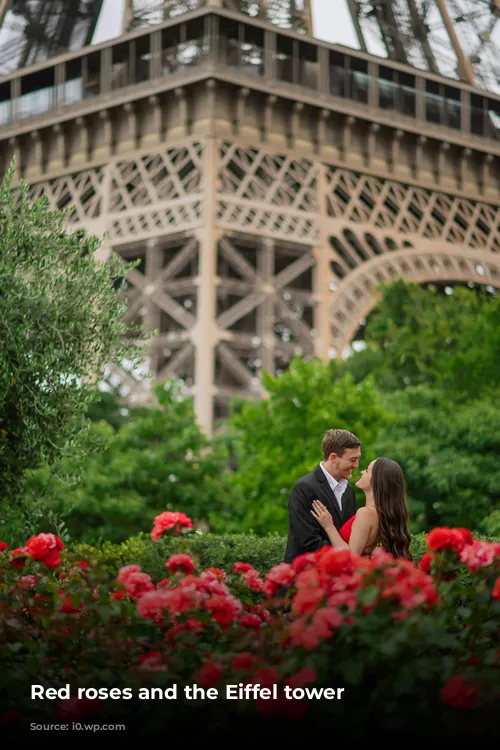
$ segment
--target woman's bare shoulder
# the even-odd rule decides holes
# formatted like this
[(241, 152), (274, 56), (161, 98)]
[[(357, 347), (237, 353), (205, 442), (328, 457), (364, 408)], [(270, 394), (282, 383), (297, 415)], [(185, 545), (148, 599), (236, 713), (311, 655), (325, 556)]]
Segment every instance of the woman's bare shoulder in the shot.
[(362, 506), (357, 510), (356, 517), (366, 522), (372, 522), (379, 518), (378, 516), (376, 508), (372, 506)]

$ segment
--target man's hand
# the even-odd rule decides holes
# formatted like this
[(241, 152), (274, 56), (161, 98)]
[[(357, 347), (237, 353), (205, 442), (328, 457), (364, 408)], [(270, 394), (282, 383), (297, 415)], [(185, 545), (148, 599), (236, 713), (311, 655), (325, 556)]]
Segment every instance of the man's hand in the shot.
[(313, 516), (318, 522), (326, 531), (330, 528), (334, 527), (334, 524), (332, 516), (327, 509), (319, 500), (315, 499), (312, 504), (312, 508), (311, 512)]

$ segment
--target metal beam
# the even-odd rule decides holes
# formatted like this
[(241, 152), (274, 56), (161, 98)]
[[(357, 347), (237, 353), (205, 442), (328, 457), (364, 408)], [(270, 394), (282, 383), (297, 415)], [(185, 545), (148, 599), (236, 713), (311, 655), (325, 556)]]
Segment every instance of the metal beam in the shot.
[(347, 0), (348, 7), (356, 33), (360, 47), (364, 52), (368, 51), (360, 22), (359, 17), (358, 11), (359, 7), (357, 0)]
[(7, 10), (8, 10), (11, 3), (11, 0), (0, 0), (0, 28), (2, 27)]
[[(375, 10), (377, 16), (382, 37), (390, 59), (409, 64), (404, 42), (400, 38), (399, 30), (391, 1), (386, 0), (383, 6), (377, 5)], [(392, 32), (390, 36), (386, 33), (389, 29)]]
[(304, 0), (304, 17), (306, 25), (308, 35), (314, 36), (313, 20), (312, 15), (312, 0)]
[(440, 72), (437, 64), (426, 32), (424, 19), (421, 16), (417, 7), (415, 0), (406, 0), (409, 10), (414, 34), (416, 39), (421, 46), (430, 71), (437, 74)]
[(134, 10), (133, 0), (125, 0), (123, 9), (122, 28), (122, 34), (125, 34), (129, 29), (129, 25), (132, 19)]
[(459, 71), (462, 79), (472, 85), (477, 85), (475, 74), (469, 59), (466, 56), (462, 48), (446, 6), (445, 0), (435, 0), (436, 4), (441, 16), (458, 61)]

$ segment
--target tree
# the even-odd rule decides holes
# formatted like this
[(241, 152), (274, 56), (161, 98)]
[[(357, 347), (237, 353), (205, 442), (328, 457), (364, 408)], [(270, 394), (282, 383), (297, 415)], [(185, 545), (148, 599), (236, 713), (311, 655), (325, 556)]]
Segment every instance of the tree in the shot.
[(422, 384), (445, 390), (456, 401), (475, 398), (500, 386), (500, 300), (485, 290), (456, 287), (448, 297), (432, 287), (425, 288), (399, 280), (383, 288), (383, 296), (368, 322), (365, 339), (368, 348), (350, 357), (344, 366), (360, 381), (369, 372), (374, 373), (378, 385), (386, 391), (391, 391)]
[(486, 517), (500, 507), (500, 465), (498, 459), (500, 452), (500, 408), (498, 400), (493, 397), (468, 402), (457, 407), (446, 392), (419, 386), (386, 396), (384, 404), (388, 412), (393, 414), (393, 423), (379, 434), (374, 446), (377, 455), (385, 455), (399, 462), (404, 470), (414, 523), (414, 530), (428, 530), (437, 526), (459, 526), (491, 533), (491, 525), (486, 524)]
[(138, 414), (143, 412), (147, 408), (133, 405), (120, 395), (118, 389), (114, 389), (99, 391), (99, 392), (89, 406), (87, 413), (88, 418), (93, 422), (98, 422), (103, 421), (108, 423), (115, 431), (128, 422), (131, 414)]
[(133, 367), (141, 353), (131, 339), (125, 337), (130, 331), (121, 320), (125, 309), (121, 292), (126, 273), (124, 266), (116, 258), (109, 262), (97, 262), (95, 255), (100, 243), (97, 237), (89, 237), (81, 230), (69, 232), (66, 223), (67, 213), (49, 210), (47, 197), (31, 201), (27, 184), (13, 189), (14, 166), (0, 185), (0, 339), (2, 343), (2, 356), (0, 362), (0, 500), (12, 502), (19, 498), (26, 473), (44, 463), (53, 463), (66, 452), (75, 450), (87, 427), (86, 413), (95, 391), (92, 384), (107, 364), (128, 360)]
[(219, 519), (213, 518), (214, 528), (229, 531), (252, 531), (265, 534), (275, 531), (285, 534), (287, 530), (287, 507), (288, 497), (293, 485), (298, 478), (311, 470), (321, 459), (321, 442), (324, 432), (331, 428), (344, 428), (353, 431), (363, 441), (361, 464), (366, 465), (372, 456), (370, 449), (378, 431), (384, 424), (385, 415), (380, 407), (378, 396), (369, 378), (357, 386), (349, 374), (340, 379), (333, 380), (332, 368), (316, 360), (309, 362), (296, 358), (291, 363), (287, 372), (277, 378), (264, 373), (264, 385), (269, 396), (261, 401), (243, 403), (229, 419), (227, 427), (232, 461), (235, 471), (226, 476), (231, 502)]
[(102, 449), (80, 461), (72, 458), (62, 464), (67, 481), (60, 477), (54, 479), (47, 468), (33, 474), (26, 486), (26, 500), (43, 496), (45, 506), (56, 517), (64, 518), (69, 538), (92, 543), (99, 538), (118, 543), (141, 531), (150, 533), (155, 516), (166, 510), (184, 511), (199, 524), (207, 524), (211, 513), (223, 504), (222, 476), (226, 466), (226, 456), (223, 446), (216, 440), (211, 444), (197, 423), (192, 399), (183, 393), (180, 381), (169, 381), (154, 387), (157, 406), (131, 411), (127, 422), (116, 430), (106, 422), (95, 422), (92, 428), (93, 440), (101, 444)]

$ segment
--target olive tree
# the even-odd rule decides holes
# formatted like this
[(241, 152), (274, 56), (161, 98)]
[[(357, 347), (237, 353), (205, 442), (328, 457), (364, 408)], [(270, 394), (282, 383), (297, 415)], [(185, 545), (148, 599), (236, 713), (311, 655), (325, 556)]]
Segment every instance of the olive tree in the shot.
[(29, 184), (14, 184), (15, 168), (13, 163), (0, 186), (0, 499), (12, 503), (20, 496), (26, 472), (43, 464), (57, 463), (57, 459), (75, 450), (85, 434), (88, 423), (87, 411), (96, 391), (95, 384), (109, 363), (128, 363), (132, 367), (137, 366), (142, 353), (133, 340), (132, 332), (123, 321), (125, 304), (122, 292), (127, 270), (119, 258), (99, 262), (95, 256), (102, 240), (81, 230), (70, 231), (66, 212), (50, 210), (48, 198), (31, 199)]

